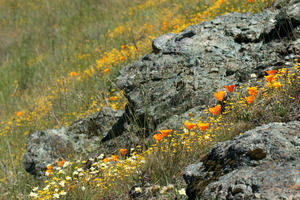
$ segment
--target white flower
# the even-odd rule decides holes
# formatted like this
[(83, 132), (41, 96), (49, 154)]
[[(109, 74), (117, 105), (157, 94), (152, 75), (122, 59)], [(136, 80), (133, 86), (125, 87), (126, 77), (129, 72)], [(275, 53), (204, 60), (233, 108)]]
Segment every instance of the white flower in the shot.
[(63, 168), (67, 168), (65, 167), (69, 166), (70, 162), (68, 161), (66, 161), (65, 163), (64, 161)]
[(257, 77), (256, 74), (253, 73), (249, 76), (252, 78), (256, 78)]
[(136, 187), (135, 190), (135, 192), (140, 193), (142, 192), (142, 188), (140, 187)]
[(53, 198), (59, 198), (60, 195), (56, 193), (54, 195), (53, 193)]
[(85, 191), (86, 188), (83, 186), (82, 185), (82, 189), (81, 187), (82, 191)]
[(178, 193), (181, 195), (186, 195), (185, 188), (183, 188), (179, 190)]
[(32, 192), (28, 195), (33, 198), (38, 198), (38, 194), (33, 192)]
[(31, 190), (33, 191), (37, 191), (38, 189), (38, 187), (36, 187)]
[(63, 181), (59, 182), (59, 185), (62, 187), (66, 186), (65, 185), (65, 183), (66, 182)]
[(71, 180), (72, 179), (69, 175), (68, 177), (67, 175), (66, 180)]
[(80, 172), (84, 170), (82, 168), (78, 168), (77, 171)]
[(104, 154), (100, 154), (97, 158), (97, 159), (102, 160), (104, 158)]
[(58, 194), (62, 195), (66, 195), (67, 193), (63, 190)]
[(73, 174), (74, 175), (78, 175), (78, 171), (74, 171)]

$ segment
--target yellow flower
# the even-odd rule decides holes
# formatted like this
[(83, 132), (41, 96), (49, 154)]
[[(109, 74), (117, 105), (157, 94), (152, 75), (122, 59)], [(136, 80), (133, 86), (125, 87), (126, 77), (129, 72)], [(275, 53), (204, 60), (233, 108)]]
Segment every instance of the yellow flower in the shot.
[(281, 83), (277, 81), (278, 82), (274, 82), (273, 85), (276, 89), (277, 88), (281, 87)]

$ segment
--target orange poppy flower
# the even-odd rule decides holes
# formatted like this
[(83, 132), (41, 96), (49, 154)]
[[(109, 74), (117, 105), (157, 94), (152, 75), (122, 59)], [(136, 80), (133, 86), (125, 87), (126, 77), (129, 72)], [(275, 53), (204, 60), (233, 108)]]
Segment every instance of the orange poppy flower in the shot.
[(222, 101), (225, 95), (225, 91), (219, 91), (215, 93), (214, 96), (220, 101)]
[(270, 74), (272, 75), (265, 76), (266, 81), (270, 83), (271, 81), (275, 79), (275, 75), (274, 74)]
[(125, 61), (126, 58), (123, 56), (121, 56), (120, 59), (120, 61)]
[(104, 158), (103, 161), (105, 163), (109, 162), (110, 158)]
[(114, 101), (118, 98), (115, 96), (113, 96), (109, 98), (109, 100)]
[(80, 75), (79, 74), (75, 72), (70, 72), (70, 76), (73, 77)]
[(198, 123), (197, 126), (203, 131), (204, 131), (209, 127), (210, 123)]
[(272, 75), (278, 72), (276, 71), (278, 70), (269, 70), (265, 72), (269, 75)]
[(220, 113), (221, 109), (221, 105), (217, 105), (217, 106), (209, 108), (209, 112), (210, 112), (214, 115), (218, 115)]
[(156, 134), (152, 137), (158, 142), (160, 142), (163, 138), (164, 136), (161, 134)]
[(248, 96), (250, 97), (245, 97), (245, 98), (248, 103), (249, 104), (250, 104), (254, 101), (255, 97), (256, 96)]
[(124, 49), (127, 47), (125, 45), (121, 45), (121, 48)]
[(187, 120), (184, 124), (184, 125), (190, 130), (196, 126), (196, 123), (192, 123)]
[(53, 166), (51, 165), (47, 165), (47, 170), (52, 170), (53, 168)]
[(227, 91), (229, 92), (233, 92), (233, 91), (235, 87), (235, 85), (228, 85), (224, 86)]
[(251, 3), (254, 1), (252, 0), (247, 0)]
[(22, 117), (23, 115), (23, 113), (22, 112), (18, 112), (15, 114), (19, 117)]
[(107, 68), (102, 71), (105, 73), (109, 72), (109, 69)]
[(61, 167), (62, 167), (66, 160), (62, 160), (58, 162), (58, 166)]
[(126, 149), (120, 149), (121, 154), (124, 155), (129, 151)]
[(166, 137), (164, 136), (166, 136), (174, 130), (171, 129), (167, 129), (163, 130), (158, 130), (158, 132), (160, 132), (162, 136)]
[(254, 96), (258, 93), (257, 88), (258, 87), (248, 87), (248, 92), (250, 96)]
[(111, 156), (113, 161), (116, 162), (117, 161), (119, 156), (117, 155), (113, 155)]

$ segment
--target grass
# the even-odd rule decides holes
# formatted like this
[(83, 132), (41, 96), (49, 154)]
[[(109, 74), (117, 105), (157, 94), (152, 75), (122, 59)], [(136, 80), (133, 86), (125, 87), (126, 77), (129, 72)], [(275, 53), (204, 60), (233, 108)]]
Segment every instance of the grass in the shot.
[[(26, 173), (20, 162), (25, 149), (26, 137), (32, 131), (69, 125), (73, 120), (87, 116), (99, 110), (104, 106), (110, 106), (115, 109), (124, 109), (126, 101), (122, 94), (115, 86), (114, 81), (119, 69), (142, 55), (151, 51), (151, 40), (157, 36), (166, 32), (178, 32), (190, 25), (231, 12), (259, 12), (271, 3), (262, 0), (253, 2), (230, 0), (206, 1), (152, 0), (148, 1), (124, 0), (107, 1), (83, 0), (62, 1), (58, 0), (47, 1), (33, 0), (23, 1), (1, 0), (0, 5), (0, 25), (5, 28), (0, 30), (0, 133), (1, 137), (0, 144), (0, 184), (1, 198), (18, 199), (28, 199), (33, 187), (39, 185), (39, 190), (53, 182), (42, 196), (52, 198), (64, 189), (66, 199), (104, 199), (127, 198), (127, 191), (135, 184), (151, 183), (151, 187), (158, 185), (154, 190), (159, 193), (166, 186), (172, 184), (176, 188), (159, 195), (172, 199), (186, 197), (178, 193), (184, 184), (181, 178), (183, 168), (188, 164), (194, 162), (206, 152), (214, 142), (230, 139), (239, 132), (269, 121), (288, 121), (298, 104), (292, 100), (300, 95), (297, 89), (297, 76), (282, 77), (282, 87), (277, 90), (273, 87), (261, 91), (254, 104), (248, 105), (243, 98), (248, 91), (242, 87), (240, 93), (232, 95), (231, 103), (244, 102), (232, 107), (228, 107), (228, 114), (224, 114), (225, 118), (211, 117), (209, 113), (204, 113), (203, 120), (212, 124), (205, 134), (200, 131), (182, 131), (174, 132), (160, 142), (147, 149), (141, 147), (132, 151), (133, 157), (126, 159), (120, 155), (119, 162), (110, 161), (106, 163), (101, 159), (95, 163), (95, 172), (85, 169), (78, 171), (82, 167), (82, 161), (70, 163), (63, 168), (66, 175), (55, 172), (46, 183), (40, 183)], [(199, 149), (199, 144), (204, 151), (193, 151)], [(102, 171), (112, 172), (109, 176)], [(57, 186), (60, 190), (55, 192)], [(266, 108), (270, 112), (264, 112)]]

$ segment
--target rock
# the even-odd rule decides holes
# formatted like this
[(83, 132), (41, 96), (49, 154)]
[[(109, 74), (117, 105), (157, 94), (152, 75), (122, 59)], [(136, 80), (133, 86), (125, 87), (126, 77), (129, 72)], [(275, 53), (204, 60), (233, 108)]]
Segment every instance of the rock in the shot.
[(285, 6), (280, 10), (266, 10), (265, 12), (253, 15), (248, 13), (231, 13), (217, 18), (211, 21), (205, 22), (192, 26), (177, 34), (167, 34), (159, 37), (153, 41), (153, 53), (144, 56), (137, 61), (121, 69), (120, 74), (117, 79), (117, 84), (123, 91), (129, 102), (129, 106), (141, 127), (154, 130), (159, 127), (174, 128), (165, 126), (173, 124), (171, 119), (182, 118), (190, 109), (214, 104), (213, 92), (225, 85), (248, 81), (251, 74), (258, 74), (258, 78), (263, 76), (267, 67), (278, 68), (282, 66), (285, 57), (291, 60), (299, 55), (299, 46), (297, 40), (290, 35), (298, 36), (300, 32), (299, 27), (299, 2), (295, 0), (290, 2), (285, 1)]
[(300, 175), (299, 171), (300, 165), (300, 121), (294, 121), (287, 123), (272, 123), (255, 128), (246, 132), (242, 135), (236, 137), (232, 140), (216, 144), (208, 154), (196, 165), (187, 166), (184, 177), (188, 184), (187, 193), (190, 199), (220, 199), (233, 200), (238, 199), (242, 200), (251, 199), (263, 199), (267, 200), (280, 199), (287, 197), (292, 197), (299, 200), (299, 191), (291, 187), (300, 183)]
[(74, 157), (78, 156), (87, 155), (102, 147), (101, 139), (104, 140), (109, 137), (113, 137), (119, 133), (121, 127), (123, 126), (125, 115), (123, 111), (116, 111), (110, 108), (103, 108), (102, 110), (86, 118), (75, 121), (67, 128), (63, 127), (61, 128), (42, 131), (37, 131), (33, 133), (28, 137), (27, 142), (26, 150), (22, 161), (27, 172), (33, 175), (38, 176), (43, 175), (47, 165), (54, 162), (58, 159)]

